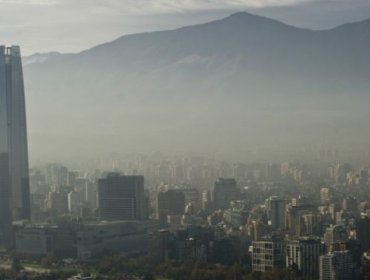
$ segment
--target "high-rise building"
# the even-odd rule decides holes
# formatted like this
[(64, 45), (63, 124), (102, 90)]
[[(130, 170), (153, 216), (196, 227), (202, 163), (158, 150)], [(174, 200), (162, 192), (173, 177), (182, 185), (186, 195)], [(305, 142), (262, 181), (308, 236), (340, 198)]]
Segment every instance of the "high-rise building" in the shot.
[(303, 279), (308, 280), (314, 280), (318, 279), (319, 275), (319, 258), (324, 252), (324, 245), (322, 244), (320, 239), (306, 238), (301, 239), (292, 241), (287, 245), (286, 262), (287, 267), (297, 272)]
[(80, 208), (82, 203), (81, 202), (81, 193), (74, 190), (68, 193), (68, 208), (69, 212), (73, 213), (74, 214), (78, 213), (78, 212)]
[(157, 215), (158, 219), (162, 219), (166, 217), (168, 216), (166, 215), (183, 215), (185, 210), (185, 195), (183, 191), (181, 190), (169, 190), (167, 191), (158, 193), (157, 202)]
[(370, 253), (368, 252), (366, 252), (362, 254), (360, 261), (361, 265), (360, 274), (361, 278), (359, 279), (363, 279), (366, 280), (370, 279)]
[(62, 187), (68, 185), (68, 177), (69, 173), (67, 168), (61, 164), (59, 163), (52, 163), (47, 165), (47, 182), (51, 187), (54, 190), (58, 190)]
[(325, 205), (330, 203), (331, 196), (331, 192), (330, 189), (325, 187), (326, 188), (321, 188), (320, 193), (320, 199), (321, 205)]
[(355, 213), (359, 212), (358, 211), (358, 206), (357, 199), (354, 197), (350, 196), (343, 199), (343, 201), (342, 206), (343, 210)]
[(50, 191), (47, 197), (46, 203), (46, 207), (50, 210), (55, 214), (66, 214), (68, 211), (68, 192), (66, 191)]
[(279, 165), (270, 163), (266, 165), (265, 172), (265, 179), (267, 180), (274, 181), (280, 179), (281, 175), (281, 171), (280, 170)]
[(235, 179), (229, 179), (219, 178), (219, 180), (214, 184), (213, 195), (213, 201), (215, 209), (226, 209), (230, 207), (230, 202), (233, 200), (237, 200), (239, 197), (240, 192), (239, 191)]
[(175, 224), (177, 223), (174, 221), (180, 221), (181, 218), (185, 211), (185, 195), (182, 190), (170, 190), (158, 193), (157, 200), (157, 217), (162, 227), (167, 227), (168, 223)]
[(285, 241), (279, 236), (273, 236), (269, 237), (266, 237), (258, 241), (252, 241), (252, 267), (253, 271), (265, 272), (270, 271), (277, 268), (285, 268)]
[(271, 226), (275, 229), (284, 229), (285, 227), (285, 221), (286, 201), (276, 196), (269, 197), (271, 198), (266, 199), (265, 204), (266, 209), (267, 217)]
[(356, 223), (356, 239), (360, 242), (362, 250), (365, 251), (369, 251), (370, 249), (370, 218), (369, 218), (365, 217), (367, 218), (362, 218), (357, 220)]
[[(10, 200), (10, 189), (9, 166), (9, 158), (7, 153), (1, 152), (0, 155), (0, 246), (7, 246), (10, 244), (11, 236), (11, 221)], [(1, 100), (0, 105), (1, 107)], [(0, 139), (1, 142), (1, 136)]]
[(98, 186), (98, 191), (99, 213), (101, 219), (110, 221), (121, 220), (143, 220), (147, 219), (147, 213), (145, 203), (146, 202), (144, 190), (144, 176), (124, 176), (117, 173), (109, 173), (105, 179), (99, 179)]
[(349, 251), (336, 251), (331, 253), (324, 255), (320, 257), (320, 266), (319, 264), (320, 272), (320, 280), (349, 280), (356, 279), (355, 270), (355, 265), (352, 256)]
[(28, 159), (27, 134), (25, 100), (22, 65), (19, 46), (0, 46), (0, 154), (1, 162), (0, 166), (1, 196), (1, 210), (2, 220), (21, 219), (30, 219), (30, 191), (29, 182)]
[(290, 205), (288, 205), (286, 215), (286, 226), (289, 230), (292, 236), (297, 237), (317, 235), (319, 233), (320, 229), (318, 221), (319, 221), (320, 214), (317, 209), (314, 205), (305, 204), (301, 204), (294, 206), (293, 203)]
[(195, 211), (199, 211), (200, 209), (200, 195), (198, 190), (194, 188), (186, 188), (180, 190), (184, 193), (185, 199), (185, 203), (186, 205), (191, 204)]
[(82, 198), (82, 202), (86, 201), (91, 209), (96, 209), (97, 207), (97, 184), (91, 182), (87, 184), (86, 185), (84, 188), (85, 197), (84, 201)]
[(345, 248), (345, 245), (348, 239), (348, 235), (347, 231), (345, 227), (340, 225), (335, 225), (329, 227), (325, 229), (324, 239), (326, 247), (326, 251), (328, 252), (335, 251), (340, 249)]

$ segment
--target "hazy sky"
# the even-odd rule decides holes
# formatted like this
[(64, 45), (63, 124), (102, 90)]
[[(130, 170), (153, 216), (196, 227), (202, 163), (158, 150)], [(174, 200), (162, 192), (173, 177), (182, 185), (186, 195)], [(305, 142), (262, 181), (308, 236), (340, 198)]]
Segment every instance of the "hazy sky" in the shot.
[(21, 44), (24, 55), (40, 52), (56, 51), (65, 52), (77, 52), (103, 42), (109, 41), (125, 34), (165, 29), (171, 29), (186, 25), (199, 23), (220, 18), (237, 11), (246, 11), (275, 18), (297, 26), (319, 29), (332, 27), (342, 23), (370, 18), (370, 0), (364, 0), (207, 0), (0, 0), (0, 44)]

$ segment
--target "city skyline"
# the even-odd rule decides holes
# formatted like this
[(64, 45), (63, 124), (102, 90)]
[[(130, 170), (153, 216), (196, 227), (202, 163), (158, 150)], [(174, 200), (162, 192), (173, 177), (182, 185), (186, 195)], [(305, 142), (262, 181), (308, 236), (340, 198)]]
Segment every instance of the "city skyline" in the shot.
[(0, 33), (6, 42), (19, 44), (0, 45), (0, 279), (45, 280), (255, 280), (370, 280), (370, 141), (370, 94), (370, 0), (96, 0), (0, 0)]

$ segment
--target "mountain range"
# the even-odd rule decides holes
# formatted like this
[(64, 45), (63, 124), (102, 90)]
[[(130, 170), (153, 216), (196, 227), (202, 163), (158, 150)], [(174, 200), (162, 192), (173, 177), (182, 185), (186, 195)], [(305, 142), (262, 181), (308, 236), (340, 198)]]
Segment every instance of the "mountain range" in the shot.
[(30, 145), (34, 152), (33, 157), (52, 155), (86, 155), (94, 153), (138, 151), (199, 152), (234, 154), (271, 150), (287, 151), (291, 148), (333, 146), (367, 148), (367, 141), (370, 131), (367, 127), (370, 80), (370, 20), (345, 24), (329, 30), (311, 30), (294, 27), (275, 20), (243, 12), (234, 14), (224, 19), (174, 30), (128, 35), (75, 54), (63, 54), (57, 53), (39, 54), (23, 58), (29, 116)]

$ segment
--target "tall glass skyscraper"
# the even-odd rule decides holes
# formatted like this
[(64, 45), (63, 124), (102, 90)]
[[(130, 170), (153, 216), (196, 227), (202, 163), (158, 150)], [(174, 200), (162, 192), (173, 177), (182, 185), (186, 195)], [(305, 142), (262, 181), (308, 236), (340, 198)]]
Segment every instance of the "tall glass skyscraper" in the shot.
[(0, 46), (0, 227), (9, 223), (13, 220), (30, 219), (30, 197), (29, 182), (28, 159), (27, 134), (24, 87), (22, 65), (19, 46)]

